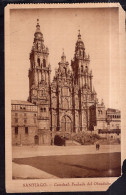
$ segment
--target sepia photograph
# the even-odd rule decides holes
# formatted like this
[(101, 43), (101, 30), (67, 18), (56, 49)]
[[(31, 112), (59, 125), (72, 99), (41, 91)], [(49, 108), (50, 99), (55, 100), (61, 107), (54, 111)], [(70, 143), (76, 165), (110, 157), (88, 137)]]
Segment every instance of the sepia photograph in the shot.
[[(11, 154), (9, 158), (12, 166), (10, 177), (14, 182), (19, 181), (23, 181), (23, 187), (29, 187), (26, 181), (36, 181), (58, 179), (76, 179), (72, 182), (54, 182), (54, 187), (60, 187), (83, 186), (88, 185), (88, 189), (93, 185), (103, 185), (107, 187), (112, 183), (108, 180), (103, 181), (100, 179), (111, 178), (115, 178), (121, 176), (121, 138), (122, 134), (121, 129), (121, 79), (120, 50), (119, 25), (119, 7), (96, 7), (92, 8), (88, 7), (52, 7), (42, 7), (41, 5), (37, 8), (34, 7), (14, 8), (9, 9), (9, 64), (6, 70), (6, 79), (8, 104), (10, 125), (8, 131)], [(97, 180), (86, 184), (84, 179), (90, 179), (92, 178)], [(78, 179), (82, 179), (80, 184)]]

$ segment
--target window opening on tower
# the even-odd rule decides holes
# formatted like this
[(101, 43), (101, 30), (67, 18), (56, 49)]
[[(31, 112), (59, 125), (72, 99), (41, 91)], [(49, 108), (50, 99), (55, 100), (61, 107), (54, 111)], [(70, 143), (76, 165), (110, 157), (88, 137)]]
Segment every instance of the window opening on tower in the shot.
[(38, 65), (39, 67), (40, 65), (40, 59), (39, 58), (37, 59)]
[(43, 59), (43, 67), (46, 67), (46, 61), (47, 60)]

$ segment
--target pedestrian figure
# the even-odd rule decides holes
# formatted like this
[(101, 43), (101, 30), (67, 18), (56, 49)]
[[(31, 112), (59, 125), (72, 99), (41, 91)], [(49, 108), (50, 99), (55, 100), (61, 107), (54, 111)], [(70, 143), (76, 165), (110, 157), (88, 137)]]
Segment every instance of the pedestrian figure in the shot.
[(99, 150), (100, 146), (100, 144), (98, 142), (96, 145), (96, 150)]
[(126, 195), (126, 158), (123, 162), (122, 169), (122, 176), (117, 179), (108, 189), (107, 191), (107, 195)]

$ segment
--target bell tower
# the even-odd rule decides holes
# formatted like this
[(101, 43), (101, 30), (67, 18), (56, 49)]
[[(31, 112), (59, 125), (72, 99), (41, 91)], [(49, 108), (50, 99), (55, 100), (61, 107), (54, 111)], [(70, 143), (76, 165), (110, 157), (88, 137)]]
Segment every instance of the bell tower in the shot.
[(49, 130), (50, 128), (49, 120), (50, 120), (50, 95), (50, 74), (51, 72), (50, 65), (48, 62), (49, 51), (47, 47), (45, 47), (44, 42), (43, 35), (40, 30), (40, 26), (38, 18), (37, 21), (36, 30), (34, 34), (34, 39), (33, 44), (30, 55), (30, 60), (29, 79), (29, 101), (34, 104), (38, 105), (38, 128), (39, 132), (43, 131), (44, 130)]
[(89, 114), (90, 116), (89, 110), (90, 106), (94, 104), (96, 100), (96, 95), (95, 91), (92, 90), (92, 79), (93, 77), (92, 72), (89, 67), (90, 61), (90, 56), (86, 54), (85, 50), (85, 46), (84, 43), (81, 38), (80, 30), (79, 29), (78, 38), (75, 47), (75, 51), (73, 60), (71, 61), (71, 65), (73, 73), (73, 82), (74, 88), (77, 88), (78, 92), (78, 96), (75, 98), (78, 98), (79, 104), (78, 114), (79, 116), (79, 129), (80, 131), (84, 131), (89, 129)]
[(40, 30), (39, 20), (37, 19), (36, 31), (34, 34), (34, 39), (32, 49), (30, 55), (30, 61), (29, 78), (29, 100), (33, 103), (39, 104), (38, 103), (39, 99), (39, 95), (43, 93), (42, 89), (41, 91), (42, 84), (43, 82), (43, 85), (49, 86), (50, 82), (50, 66), (48, 63), (48, 59), (49, 51), (47, 47), (45, 47), (44, 42), (43, 35)]
[(78, 85), (79, 85), (80, 89), (81, 88), (85, 86), (85, 88), (87, 87), (92, 89), (92, 84), (90, 79), (92, 79), (92, 76), (89, 71), (90, 56), (89, 55), (87, 56), (85, 51), (85, 47), (84, 43), (81, 38), (80, 30), (79, 29), (78, 37), (75, 47), (75, 52), (73, 60), (72, 59), (71, 64), (74, 76), (74, 83)]

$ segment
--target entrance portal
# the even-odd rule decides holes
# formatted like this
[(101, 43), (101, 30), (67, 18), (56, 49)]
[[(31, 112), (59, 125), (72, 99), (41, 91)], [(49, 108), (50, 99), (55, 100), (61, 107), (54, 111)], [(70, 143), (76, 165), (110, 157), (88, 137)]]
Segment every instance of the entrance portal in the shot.
[(72, 132), (72, 122), (70, 117), (66, 115), (62, 117), (61, 124), (61, 130), (67, 132)]
[(39, 145), (39, 138), (36, 134), (34, 138), (35, 145)]
[(60, 146), (65, 145), (65, 140), (62, 136), (58, 135), (55, 135), (54, 141), (54, 145)]

